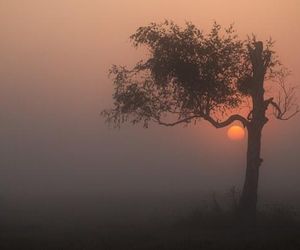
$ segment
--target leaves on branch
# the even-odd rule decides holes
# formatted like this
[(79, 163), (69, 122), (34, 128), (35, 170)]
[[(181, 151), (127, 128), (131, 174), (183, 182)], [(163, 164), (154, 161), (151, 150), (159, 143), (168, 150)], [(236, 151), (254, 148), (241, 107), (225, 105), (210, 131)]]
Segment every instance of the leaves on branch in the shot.
[[(272, 48), (273, 44), (272, 40), (267, 41), (265, 50), (262, 43), (256, 41), (255, 35), (246, 42), (239, 39), (232, 25), (225, 30), (215, 22), (207, 35), (191, 23), (187, 23), (183, 28), (170, 21), (159, 24), (153, 23), (147, 26), (141, 27), (130, 37), (134, 47), (144, 46), (148, 49), (149, 55), (147, 59), (139, 62), (131, 69), (121, 66), (113, 66), (109, 72), (113, 79), (115, 88), (113, 96), (114, 102), (113, 108), (102, 112), (108, 121), (119, 127), (123, 122), (140, 123), (146, 128), (150, 122), (171, 126), (181, 123), (187, 124), (193, 120), (205, 119), (217, 128), (230, 124), (227, 122), (240, 121), (245, 127), (249, 121), (240, 115), (233, 115), (223, 122), (216, 119), (216, 115), (221, 116), (228, 114), (232, 110), (241, 106), (246, 98), (255, 94), (257, 84), (253, 78), (253, 72), (258, 68), (256, 63), (263, 63), (262, 77), (271, 78), (277, 75), (276, 67), (280, 64)], [(262, 60), (256, 60), (254, 50), (258, 50), (261, 49)], [(170, 118), (176, 121), (171, 122)]]

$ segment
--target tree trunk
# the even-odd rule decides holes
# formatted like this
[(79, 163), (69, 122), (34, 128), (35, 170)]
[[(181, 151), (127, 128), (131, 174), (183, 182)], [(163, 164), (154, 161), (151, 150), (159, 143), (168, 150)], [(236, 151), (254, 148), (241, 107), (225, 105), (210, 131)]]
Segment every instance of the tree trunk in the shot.
[(262, 162), (260, 155), (261, 147), (261, 137), (263, 125), (256, 125), (253, 123), (251, 123), (248, 128), (248, 141), (247, 156), (247, 160), (246, 173), (245, 180), (239, 207), (240, 217), (242, 221), (248, 224), (251, 224), (255, 223), (256, 216), (257, 198), (258, 188), (259, 168)]
[(264, 98), (264, 79), (266, 71), (264, 58), (263, 55), (263, 42), (255, 42), (253, 50), (250, 47), (250, 54), (253, 70), (251, 96), (253, 105), (251, 122), (247, 125), (248, 136), (247, 163), (245, 181), (239, 206), (239, 213), (244, 223), (251, 224), (255, 224), (256, 218), (257, 196), (258, 186), (259, 170), (262, 160), (260, 156), (261, 146), (261, 140), (262, 130), (264, 126), (268, 121), (267, 117), (265, 116), (267, 107)]

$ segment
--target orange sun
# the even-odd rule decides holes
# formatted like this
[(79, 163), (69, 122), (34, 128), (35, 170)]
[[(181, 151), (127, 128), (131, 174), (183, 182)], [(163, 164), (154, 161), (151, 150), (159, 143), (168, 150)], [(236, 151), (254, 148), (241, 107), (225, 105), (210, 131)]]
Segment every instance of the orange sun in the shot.
[(239, 126), (235, 125), (233, 126), (232, 126), (228, 129), (227, 134), (228, 138), (232, 140), (242, 140), (244, 137), (245, 136), (245, 132), (243, 128)]

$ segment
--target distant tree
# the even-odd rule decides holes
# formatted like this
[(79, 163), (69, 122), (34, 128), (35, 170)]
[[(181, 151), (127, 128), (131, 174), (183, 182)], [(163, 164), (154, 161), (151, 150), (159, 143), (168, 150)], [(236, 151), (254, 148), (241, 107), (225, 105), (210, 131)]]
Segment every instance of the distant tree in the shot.
[[(285, 79), (290, 72), (282, 66), (273, 50), (273, 40), (268, 40), (263, 48), (263, 42), (256, 40), (255, 36), (241, 41), (232, 26), (226, 29), (215, 23), (209, 33), (205, 34), (189, 22), (182, 28), (170, 21), (159, 24), (153, 23), (147, 26), (138, 28), (131, 37), (134, 47), (142, 45), (148, 49), (147, 59), (138, 62), (133, 68), (113, 66), (109, 72), (113, 77), (115, 89), (113, 95), (114, 104), (113, 108), (102, 112), (108, 122), (118, 127), (124, 122), (141, 123), (147, 128), (150, 122), (166, 126), (172, 126), (205, 120), (212, 124), (216, 128), (223, 128), (238, 120), (248, 132), (248, 142), (246, 175), (239, 205), (239, 211), (243, 218), (253, 222), (256, 216), (257, 194), (259, 168), (262, 162), (261, 153), (261, 137), (263, 128), (268, 121), (267, 114), (268, 108), (272, 108), (274, 116), (281, 120), (288, 120), (300, 111), (295, 101), (295, 87), (286, 85)], [(268, 94), (265, 90), (267, 82), (272, 87)], [(243, 114), (245, 105), (249, 109), (244, 117)]]

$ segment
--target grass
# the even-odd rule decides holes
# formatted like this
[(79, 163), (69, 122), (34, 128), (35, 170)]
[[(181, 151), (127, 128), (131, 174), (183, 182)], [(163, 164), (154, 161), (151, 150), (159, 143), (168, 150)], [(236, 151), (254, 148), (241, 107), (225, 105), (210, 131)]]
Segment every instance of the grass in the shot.
[(2, 223), (0, 246), (1, 250), (25, 249), (38, 250), (62, 249), (71, 250), (83, 249), (90, 250), (130, 250), (199, 250), (203, 249), (208, 250), (252, 250), (260, 249), (267, 250), (300, 250), (300, 222), (294, 210), (282, 205), (273, 205), (260, 208), (258, 214), (256, 227), (241, 227), (235, 217), (235, 199), (231, 199), (227, 206), (221, 206), (214, 196), (211, 205), (205, 208), (200, 208), (188, 213), (170, 218), (158, 217), (137, 223), (132, 216), (121, 222), (105, 223), (95, 218), (95, 222), (80, 223), (67, 218), (46, 223), (33, 223), (17, 221), (13, 223)]

